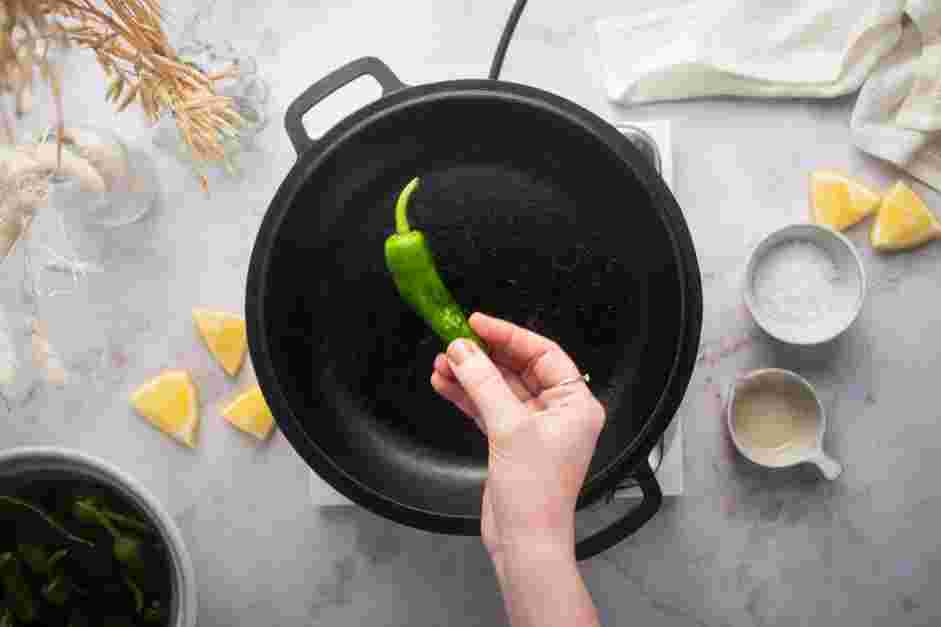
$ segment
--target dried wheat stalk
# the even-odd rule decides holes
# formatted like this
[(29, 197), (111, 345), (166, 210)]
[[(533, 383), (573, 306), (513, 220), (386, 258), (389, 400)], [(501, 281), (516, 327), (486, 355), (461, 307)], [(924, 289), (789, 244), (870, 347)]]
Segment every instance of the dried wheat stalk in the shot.
[[(225, 159), (223, 137), (236, 135), (244, 122), (235, 109), (232, 99), (216, 94), (214, 84), (236, 71), (208, 75), (181, 60), (170, 44), (162, 27), (162, 16), (159, 0), (0, 0), (0, 87), (15, 90), (31, 82), (34, 68), (49, 82), (58, 98), (59, 81), (45, 55), (55, 39), (93, 51), (109, 79), (106, 96), (121, 112), (137, 100), (151, 122), (156, 122), (163, 111), (172, 112), (181, 134), (197, 160), (209, 162)], [(7, 125), (0, 119), (0, 128)], [(204, 188), (207, 179), (201, 177)]]

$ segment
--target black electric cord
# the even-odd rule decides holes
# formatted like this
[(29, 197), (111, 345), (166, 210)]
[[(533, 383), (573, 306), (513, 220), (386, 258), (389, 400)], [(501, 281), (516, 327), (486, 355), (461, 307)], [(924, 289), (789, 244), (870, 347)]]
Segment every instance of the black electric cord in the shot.
[(489, 78), (493, 80), (498, 80), (507, 51), (507, 49), (527, 0), (516, 0), (505, 26), (493, 58), (489, 73)]

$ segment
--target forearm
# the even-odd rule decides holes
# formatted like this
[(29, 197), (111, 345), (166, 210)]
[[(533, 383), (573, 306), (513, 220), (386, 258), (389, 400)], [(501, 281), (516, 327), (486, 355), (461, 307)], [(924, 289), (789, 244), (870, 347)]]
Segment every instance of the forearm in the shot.
[(597, 611), (578, 571), (572, 548), (526, 545), (517, 547), (506, 547), (503, 553), (494, 559), (498, 578), (512, 627), (600, 627)]

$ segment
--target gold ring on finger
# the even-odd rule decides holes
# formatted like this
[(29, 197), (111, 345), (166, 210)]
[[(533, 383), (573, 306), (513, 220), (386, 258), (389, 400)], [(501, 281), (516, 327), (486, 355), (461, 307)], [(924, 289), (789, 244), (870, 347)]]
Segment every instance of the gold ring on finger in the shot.
[(581, 375), (565, 379), (547, 389), (551, 389), (575, 383), (582, 382), (586, 383), (590, 382), (590, 375), (587, 373)]

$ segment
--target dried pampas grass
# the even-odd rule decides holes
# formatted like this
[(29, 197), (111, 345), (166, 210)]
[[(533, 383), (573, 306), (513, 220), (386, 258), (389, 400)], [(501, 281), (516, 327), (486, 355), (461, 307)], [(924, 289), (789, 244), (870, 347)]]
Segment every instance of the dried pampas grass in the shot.
[[(238, 69), (209, 75), (180, 59), (170, 44), (162, 26), (163, 20), (159, 0), (0, 0), (0, 88), (12, 92), (19, 104), (25, 105), (36, 69), (51, 86), (59, 110), (59, 138), (62, 130), (60, 81), (47, 57), (50, 46), (58, 44), (73, 45), (93, 52), (108, 78), (105, 96), (121, 112), (133, 103), (139, 103), (149, 120), (155, 123), (164, 111), (173, 114), (181, 135), (198, 161), (213, 162), (225, 159), (224, 138), (236, 136), (244, 122), (236, 110), (232, 99), (215, 93), (214, 83), (235, 75)], [(12, 135), (10, 116), (0, 103), (0, 135)], [(204, 188), (208, 182), (202, 177)]]

